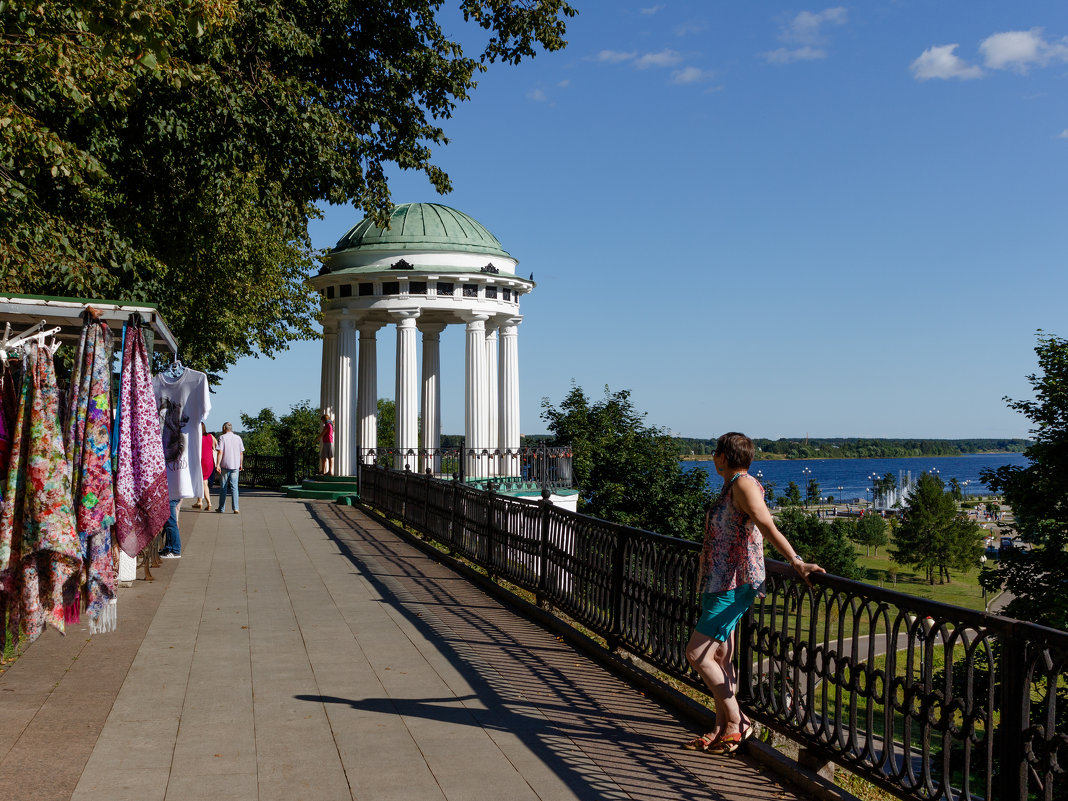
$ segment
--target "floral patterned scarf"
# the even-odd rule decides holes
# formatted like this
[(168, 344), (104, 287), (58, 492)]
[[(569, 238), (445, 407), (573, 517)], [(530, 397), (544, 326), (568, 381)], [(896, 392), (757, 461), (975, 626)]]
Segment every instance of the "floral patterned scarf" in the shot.
[(115, 598), (117, 574), (111, 551), (111, 527), (116, 520), (112, 477), (111, 444), (110, 384), (113, 336), (107, 324), (91, 319), (91, 312), (87, 312), (87, 320), (83, 329), (71, 379), (66, 444), (66, 454), (71, 467), (71, 484), (77, 531), (83, 559), (88, 613), (93, 630), (110, 630), (100, 625), (101, 614), (110, 600)]
[(11, 459), (0, 512), (0, 592), (9, 611), (9, 631), (19, 624), (31, 643), (39, 637), (47, 623), (64, 632), (64, 586), (81, 569), (81, 555), (71, 504), (70, 477), (59, 421), (59, 400), (52, 354), (32, 340), (26, 346), (22, 392), (11, 440)]
[(161, 433), (155, 397), (152, 388), (144, 337), (138, 324), (125, 327), (121, 380), (116, 493), (116, 529), (120, 548), (130, 556), (136, 556), (162, 529), (170, 513), (168, 488)]

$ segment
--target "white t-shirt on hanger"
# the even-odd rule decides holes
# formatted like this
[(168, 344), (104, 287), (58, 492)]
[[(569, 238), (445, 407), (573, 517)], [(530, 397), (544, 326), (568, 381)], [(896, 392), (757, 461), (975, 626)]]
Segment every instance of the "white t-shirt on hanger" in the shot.
[(203, 494), (203, 478), (201, 466), (201, 441), (200, 423), (207, 418), (211, 408), (207, 374), (186, 367), (180, 376), (175, 378), (163, 373), (156, 375), (152, 382), (158, 405), (167, 471), (169, 495), (172, 500), (184, 498), (201, 498)]

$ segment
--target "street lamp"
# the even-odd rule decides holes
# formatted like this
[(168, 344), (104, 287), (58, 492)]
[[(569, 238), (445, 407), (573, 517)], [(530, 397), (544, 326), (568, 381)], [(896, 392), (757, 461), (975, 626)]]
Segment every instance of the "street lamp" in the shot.
[(812, 473), (812, 469), (806, 467), (801, 470), (803, 477), (803, 484), (805, 487), (805, 506), (807, 509), (808, 501), (808, 485), (807, 483)]
[(876, 491), (876, 487), (879, 477), (877, 473), (873, 472), (868, 477), (872, 484), (872, 503), (871, 507), (874, 512), (877, 498)]

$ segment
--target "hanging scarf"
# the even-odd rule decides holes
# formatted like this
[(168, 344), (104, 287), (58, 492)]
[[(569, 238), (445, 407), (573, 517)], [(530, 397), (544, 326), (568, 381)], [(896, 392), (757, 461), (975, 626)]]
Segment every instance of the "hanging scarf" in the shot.
[(135, 557), (161, 531), (170, 513), (168, 488), (157, 405), (151, 385), (150, 374), (144, 338), (139, 325), (128, 325), (125, 333), (121, 379), (118, 459), (116, 489), (116, 528), (120, 547), (127, 555)]
[[(110, 601), (115, 598), (117, 576), (111, 550), (111, 527), (116, 520), (112, 479), (110, 416), (110, 383), (113, 337), (107, 324), (94, 320), (88, 310), (71, 378), (66, 443), (66, 454), (71, 467), (71, 484), (77, 531), (82, 554), (90, 627), (93, 632), (113, 630), (115, 621), (111, 613), (105, 625), (101, 618)], [(69, 620), (78, 620), (76, 604)]]
[(9, 624), (21, 622), (22, 631), (31, 642), (40, 636), (47, 622), (64, 632), (64, 584), (81, 569), (81, 558), (71, 505), (69, 466), (65, 457), (59, 419), (58, 391), (52, 356), (48, 350), (32, 340), (26, 346), (22, 392), (12, 437), (11, 458), (0, 518), (0, 591), (8, 600)]

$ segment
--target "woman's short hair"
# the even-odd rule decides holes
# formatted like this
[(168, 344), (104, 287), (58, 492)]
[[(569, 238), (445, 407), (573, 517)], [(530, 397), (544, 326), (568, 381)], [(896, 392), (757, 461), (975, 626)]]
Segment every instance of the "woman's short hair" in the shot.
[(754, 442), (744, 434), (737, 432), (729, 432), (720, 436), (717, 440), (716, 453), (723, 455), (729, 467), (739, 469), (748, 469), (753, 461), (755, 450)]

